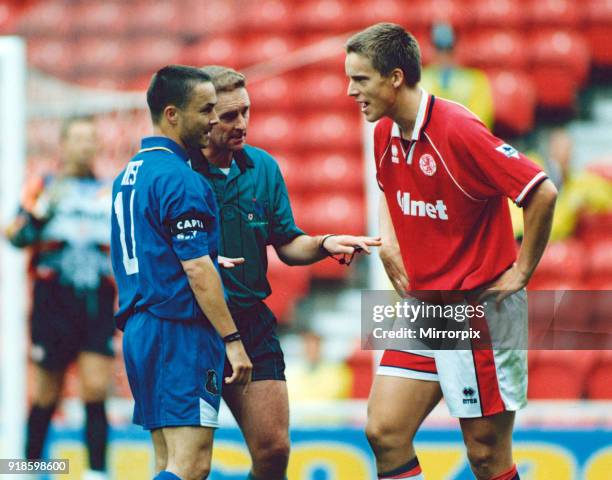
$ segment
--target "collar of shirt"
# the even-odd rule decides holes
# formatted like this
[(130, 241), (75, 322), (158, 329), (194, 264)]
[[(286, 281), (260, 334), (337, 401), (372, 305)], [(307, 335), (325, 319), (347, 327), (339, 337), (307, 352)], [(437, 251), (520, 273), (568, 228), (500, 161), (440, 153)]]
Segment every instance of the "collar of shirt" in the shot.
[[(210, 164), (207, 158), (199, 151), (195, 152), (191, 152), (192, 165), (195, 170), (204, 175), (207, 176), (217, 175), (225, 177), (225, 175), (216, 167)], [(244, 149), (235, 152), (233, 159), (242, 174), (248, 168), (253, 168), (254, 166), (253, 160), (251, 159)]]
[(160, 148), (167, 149), (179, 156), (182, 160), (187, 161), (190, 159), (187, 153), (184, 148), (170, 138), (162, 136), (151, 136), (149, 137), (144, 137), (141, 142), (141, 151), (146, 150)]
[[(411, 134), (410, 141), (419, 141), (426, 128), (430, 118), (435, 98), (422, 88), (421, 89), (422, 93), (413, 130)], [(402, 139), (400, 127), (397, 123), (394, 123), (392, 128), (391, 135), (393, 137), (397, 137)]]

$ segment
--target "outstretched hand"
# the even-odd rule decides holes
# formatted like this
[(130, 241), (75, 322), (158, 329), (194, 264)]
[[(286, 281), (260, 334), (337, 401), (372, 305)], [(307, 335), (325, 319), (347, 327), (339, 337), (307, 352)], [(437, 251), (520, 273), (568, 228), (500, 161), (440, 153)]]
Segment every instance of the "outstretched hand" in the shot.
[(344, 254), (349, 255), (353, 254), (356, 250), (365, 252), (366, 254), (370, 254), (371, 252), (369, 247), (376, 247), (381, 246), (381, 238), (379, 237), (356, 236), (348, 235), (335, 235), (327, 238), (324, 243), (323, 247), (329, 254), (333, 255)]
[(244, 257), (232, 258), (225, 257), (219, 255), (217, 258), (219, 266), (224, 267), (222, 268), (230, 269), (245, 262), (245, 261)]

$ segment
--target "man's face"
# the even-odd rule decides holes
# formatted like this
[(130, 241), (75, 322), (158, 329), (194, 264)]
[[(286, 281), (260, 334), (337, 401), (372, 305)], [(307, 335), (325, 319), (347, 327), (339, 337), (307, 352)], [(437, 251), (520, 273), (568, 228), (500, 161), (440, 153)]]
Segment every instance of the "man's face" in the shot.
[(233, 152), (242, 149), (245, 143), (250, 111), (250, 100), (246, 88), (237, 88), (230, 92), (220, 92), (218, 95), (218, 101), (216, 109), (219, 121), (214, 127), (211, 133), (211, 139), (210, 146), (216, 150), (225, 150)]
[(69, 125), (62, 143), (62, 156), (64, 164), (69, 167), (75, 167), (78, 169), (84, 167), (90, 167), (97, 151), (97, 136), (95, 127), (93, 123), (89, 121), (81, 121), (79, 120)]
[(193, 87), (187, 104), (182, 109), (178, 109), (179, 115), (179, 135), (184, 145), (189, 148), (200, 149), (208, 146), (211, 130), (218, 120), (215, 108), (217, 100), (215, 89), (211, 82), (200, 82)]
[(391, 76), (387, 77), (383, 77), (372, 65), (370, 59), (358, 53), (352, 52), (346, 55), (345, 66), (346, 75), (349, 79), (349, 84), (347, 94), (352, 97), (359, 103), (361, 110), (367, 121), (374, 122), (387, 115), (395, 103), (396, 95), (396, 90), (393, 86)]

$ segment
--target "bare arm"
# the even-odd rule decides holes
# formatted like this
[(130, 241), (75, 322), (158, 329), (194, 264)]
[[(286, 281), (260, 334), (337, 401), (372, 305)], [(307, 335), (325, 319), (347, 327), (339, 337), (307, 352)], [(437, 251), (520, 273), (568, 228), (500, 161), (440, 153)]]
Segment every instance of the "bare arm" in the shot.
[(528, 202), (523, 211), (524, 227), (524, 234), (522, 243), (516, 263), (499, 277), (489, 289), (496, 290), (501, 290), (496, 299), (498, 305), (505, 298), (526, 286), (536, 267), (541, 258), (549, 238), (550, 234), (557, 195), (557, 191), (553, 183), (547, 179), (540, 184), (531, 194)]
[(409, 280), (403, 262), (398, 241), (394, 229), (386, 200), (385, 195), (381, 193), (379, 207), (379, 227), (382, 243), (379, 254), (386, 272), (394, 288), (401, 297), (404, 297), (409, 287)]
[[(206, 255), (198, 258), (181, 262), (188, 279), (191, 288), (200, 307), (220, 336), (224, 337), (237, 331), (236, 326), (227, 307), (224, 297), (221, 279), (210, 257)], [(248, 384), (251, 377), (252, 365), (241, 341), (234, 341), (226, 344), (226, 352), (233, 369), (232, 378), (226, 379), (226, 383)]]
[[(305, 265), (314, 263), (331, 255), (345, 254), (349, 255), (353, 253), (356, 247), (360, 247), (365, 253), (370, 254), (369, 247), (381, 245), (380, 238), (362, 236), (344, 235), (335, 235), (326, 237), (325, 235), (317, 236), (301, 235), (295, 238), (291, 242), (276, 248), (277, 253), (282, 261), (289, 265)], [(324, 239), (323, 250), (320, 247)]]

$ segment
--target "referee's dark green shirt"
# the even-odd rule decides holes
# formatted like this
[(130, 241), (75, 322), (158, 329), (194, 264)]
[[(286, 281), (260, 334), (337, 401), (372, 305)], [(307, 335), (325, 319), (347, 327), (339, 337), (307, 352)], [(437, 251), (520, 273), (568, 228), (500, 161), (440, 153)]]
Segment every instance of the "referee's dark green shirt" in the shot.
[(271, 291), (266, 275), (268, 264), (266, 252), (266, 245), (280, 246), (305, 233), (297, 227), (294, 220), (285, 183), (277, 163), (266, 151), (245, 144), (244, 149), (234, 154), (234, 161), (227, 176), (220, 169), (206, 161), (202, 156), (192, 155), (192, 165), (195, 170), (207, 177), (216, 196), (220, 214), (221, 234), (219, 254), (231, 258), (244, 257), (246, 262), (231, 269), (220, 269), (231, 312), (237, 312), (253, 305), (269, 296)]

